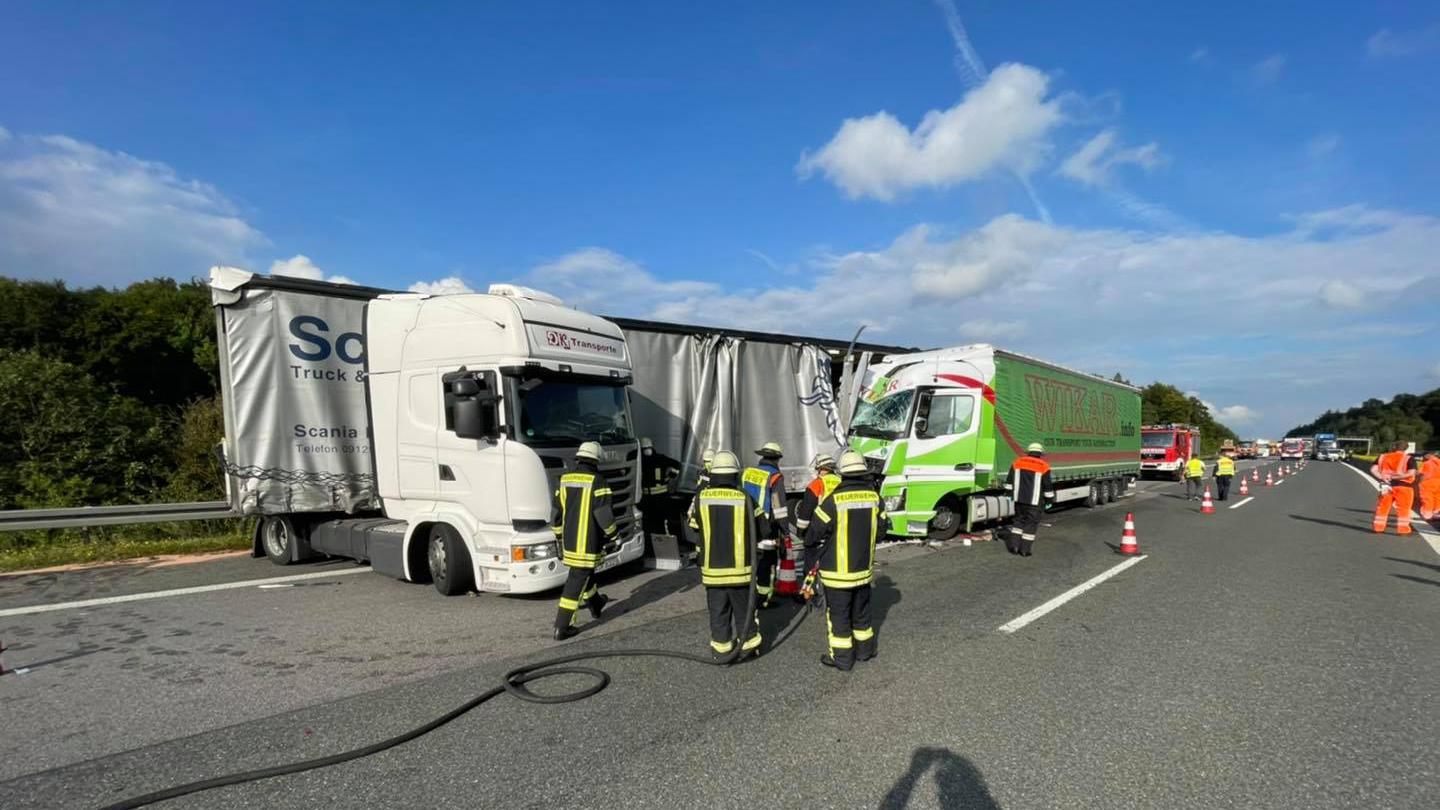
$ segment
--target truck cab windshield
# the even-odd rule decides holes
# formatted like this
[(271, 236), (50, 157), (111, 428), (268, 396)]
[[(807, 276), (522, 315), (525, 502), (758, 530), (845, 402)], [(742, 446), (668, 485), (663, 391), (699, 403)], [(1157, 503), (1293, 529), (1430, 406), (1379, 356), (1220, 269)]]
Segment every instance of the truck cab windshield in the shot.
[(530, 376), (520, 381), (516, 387), (518, 398), (517, 439), (526, 444), (540, 447), (573, 446), (585, 441), (598, 441), (604, 444), (626, 443), (634, 440), (624, 384), (585, 381), (545, 376)]
[(861, 401), (852, 420), (851, 433), (860, 436), (887, 439), (895, 439), (904, 435), (908, 429), (912, 404), (915, 391), (911, 389), (893, 394), (874, 402)]
[(1144, 432), (1142, 435), (1142, 447), (1151, 448), (1166, 448), (1171, 447), (1174, 443), (1174, 438), (1175, 434), (1171, 432)]

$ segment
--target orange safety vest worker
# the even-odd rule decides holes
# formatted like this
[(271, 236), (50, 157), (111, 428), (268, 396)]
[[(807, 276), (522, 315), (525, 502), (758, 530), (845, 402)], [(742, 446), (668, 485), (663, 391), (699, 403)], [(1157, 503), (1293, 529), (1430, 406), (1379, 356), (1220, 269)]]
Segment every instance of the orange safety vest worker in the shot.
[(1420, 467), (1422, 477), (1419, 489), (1421, 507), (1420, 511), (1422, 516), (1428, 521), (1440, 516), (1440, 454), (1430, 452)]
[(1395, 508), (1397, 535), (1407, 535), (1411, 533), (1411, 514), (1415, 493), (1413, 485), (1415, 478), (1413, 457), (1402, 449), (1380, 455), (1371, 472), (1382, 481), (1382, 491), (1375, 510), (1372, 527), (1374, 532), (1383, 534), (1386, 530), (1391, 507)]

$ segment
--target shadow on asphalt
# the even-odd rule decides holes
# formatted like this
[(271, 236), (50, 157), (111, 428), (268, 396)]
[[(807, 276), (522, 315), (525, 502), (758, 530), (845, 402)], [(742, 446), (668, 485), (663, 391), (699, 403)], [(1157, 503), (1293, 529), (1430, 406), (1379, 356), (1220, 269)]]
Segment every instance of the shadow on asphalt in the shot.
[(880, 810), (899, 810), (910, 806), (912, 795), (923, 777), (933, 769), (939, 800), (939, 807), (949, 810), (1000, 810), (1001, 806), (991, 794), (980, 771), (967, 759), (946, 748), (921, 747), (914, 751), (909, 768), (890, 789), (881, 801)]
[(1440, 587), (1440, 581), (1428, 579), (1406, 574), (1393, 574), (1390, 576), (1397, 578), (1414, 582), (1424, 584)]
[(1383, 558), (1388, 560), (1412, 565), (1428, 569), (1433, 572), (1440, 573), (1440, 565), (1433, 564), (1411, 559), (1388, 557)]
[(629, 613), (673, 595), (690, 590), (700, 585), (700, 573), (698, 568), (686, 567), (668, 573), (650, 580), (637, 588), (624, 599), (608, 606), (600, 619), (586, 625), (587, 629), (602, 626), (612, 619)]
[(888, 575), (878, 575), (873, 582), (871, 601), (871, 616), (872, 626), (877, 632), (884, 626), (889, 611), (903, 599), (902, 594)]
[(1371, 528), (1367, 525), (1355, 523), (1349, 523), (1310, 517), (1294, 514), (1290, 514), (1289, 517), (1296, 520), (1349, 529), (1367, 534), (1371, 533)]

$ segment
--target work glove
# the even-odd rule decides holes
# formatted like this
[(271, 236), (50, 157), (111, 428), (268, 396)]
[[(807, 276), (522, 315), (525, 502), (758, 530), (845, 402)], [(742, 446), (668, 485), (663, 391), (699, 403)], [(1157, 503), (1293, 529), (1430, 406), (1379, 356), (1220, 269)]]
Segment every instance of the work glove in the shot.
[(768, 551), (776, 549), (776, 540), (767, 538), (760, 540), (757, 544), (759, 549)]

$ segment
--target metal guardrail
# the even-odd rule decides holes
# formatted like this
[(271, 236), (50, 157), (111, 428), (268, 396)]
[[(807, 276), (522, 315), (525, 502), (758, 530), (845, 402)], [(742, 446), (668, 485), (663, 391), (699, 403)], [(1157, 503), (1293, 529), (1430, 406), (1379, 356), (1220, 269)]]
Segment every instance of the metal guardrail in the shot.
[(38, 530), (200, 520), (236, 517), (227, 500), (191, 503), (154, 504), (47, 509), (13, 510), (0, 511), (0, 531)]

